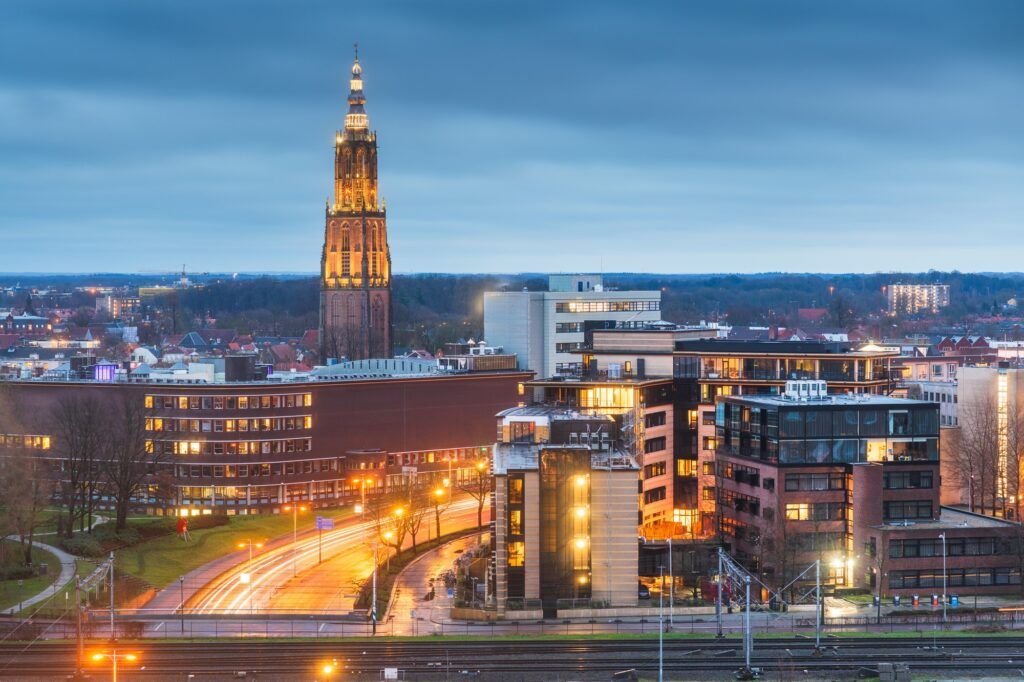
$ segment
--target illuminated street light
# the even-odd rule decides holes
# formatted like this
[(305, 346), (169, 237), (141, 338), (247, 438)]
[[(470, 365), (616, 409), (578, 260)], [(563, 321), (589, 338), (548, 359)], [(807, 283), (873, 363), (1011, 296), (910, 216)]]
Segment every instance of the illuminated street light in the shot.
[(299, 512), (305, 512), (308, 508), (303, 505), (292, 504), (282, 507), (283, 511), (291, 511), (293, 516), (293, 534), (292, 557), (293, 578), (297, 574), (296, 563), (297, 541), (297, 517)]
[(95, 652), (90, 657), (92, 661), (98, 663), (108, 659), (111, 661), (112, 669), (112, 682), (117, 682), (118, 676), (118, 661), (124, 661), (130, 663), (134, 662), (138, 660), (138, 656), (133, 653), (118, 653), (116, 648), (108, 652)]
[(239, 579), (240, 583), (248, 585), (250, 612), (253, 612), (252, 575), (253, 553), (253, 547), (258, 549), (263, 547), (263, 543), (254, 543), (250, 538), (245, 541), (238, 544), (239, 549), (244, 549), (248, 546), (249, 556), (247, 566), (247, 571), (240, 574)]

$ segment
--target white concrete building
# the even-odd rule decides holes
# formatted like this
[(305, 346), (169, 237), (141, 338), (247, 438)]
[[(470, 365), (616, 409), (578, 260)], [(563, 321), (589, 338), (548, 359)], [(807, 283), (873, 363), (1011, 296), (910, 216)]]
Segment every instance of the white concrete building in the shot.
[(484, 300), (484, 332), (489, 343), (503, 346), (507, 352), (517, 354), (521, 368), (532, 370), (541, 378), (574, 371), (581, 361), (580, 356), (572, 352), (583, 348), (585, 330), (606, 328), (633, 328), (661, 320), (661, 291), (609, 291), (604, 288), (601, 275), (554, 275), (549, 278), (549, 290), (544, 292), (486, 292)]

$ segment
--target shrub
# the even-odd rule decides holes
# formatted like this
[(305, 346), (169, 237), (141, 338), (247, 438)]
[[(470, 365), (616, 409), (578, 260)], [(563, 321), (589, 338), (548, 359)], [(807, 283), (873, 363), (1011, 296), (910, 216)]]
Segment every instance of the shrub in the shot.
[(102, 557), (106, 555), (103, 545), (95, 538), (87, 534), (76, 534), (72, 539), (63, 539), (60, 544), (64, 550), (74, 555), (89, 557)]
[(834, 590), (834, 596), (838, 598), (848, 596), (871, 595), (871, 591), (865, 588), (838, 588)]
[(32, 578), (36, 576), (36, 571), (34, 567), (28, 566), (7, 566), (0, 569), (0, 580), (16, 580)]

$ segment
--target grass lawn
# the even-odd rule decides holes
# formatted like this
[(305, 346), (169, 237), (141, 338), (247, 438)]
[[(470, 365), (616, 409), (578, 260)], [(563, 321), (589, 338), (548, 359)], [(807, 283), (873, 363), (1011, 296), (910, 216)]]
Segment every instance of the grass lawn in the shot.
[[(275, 515), (232, 516), (228, 525), (200, 530), (190, 531), (192, 541), (186, 544), (175, 534), (166, 535), (125, 548), (116, 552), (116, 565), (119, 570), (141, 579), (157, 588), (168, 586), (190, 571), (232, 552), (239, 552), (238, 544), (247, 540), (266, 541), (291, 534), (293, 527), (293, 518), (290, 513)], [(298, 529), (300, 534), (313, 528), (316, 515), (333, 518), (340, 520), (351, 515), (351, 510), (331, 509), (299, 514)], [(153, 521), (143, 520), (139, 524)]]
[[(36, 547), (33, 551), (33, 560), (37, 563), (42, 562), (48, 564), (48, 570), (46, 575), (22, 580), (12, 580), (0, 581), (0, 609), (5, 609), (14, 605), (43, 591), (55, 582), (59, 576), (61, 567), (59, 559), (51, 553)], [(18, 542), (3, 540), (9, 552), (19, 552)]]

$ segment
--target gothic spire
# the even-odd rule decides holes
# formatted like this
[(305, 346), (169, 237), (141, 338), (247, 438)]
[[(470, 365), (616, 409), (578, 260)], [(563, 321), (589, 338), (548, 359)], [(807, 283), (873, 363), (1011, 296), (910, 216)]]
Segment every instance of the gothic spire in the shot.
[(368, 117), (365, 111), (365, 97), (363, 93), (362, 70), (358, 56), (358, 44), (356, 44), (354, 61), (351, 69), (350, 92), (348, 97), (349, 109), (345, 119), (345, 131), (368, 131)]

